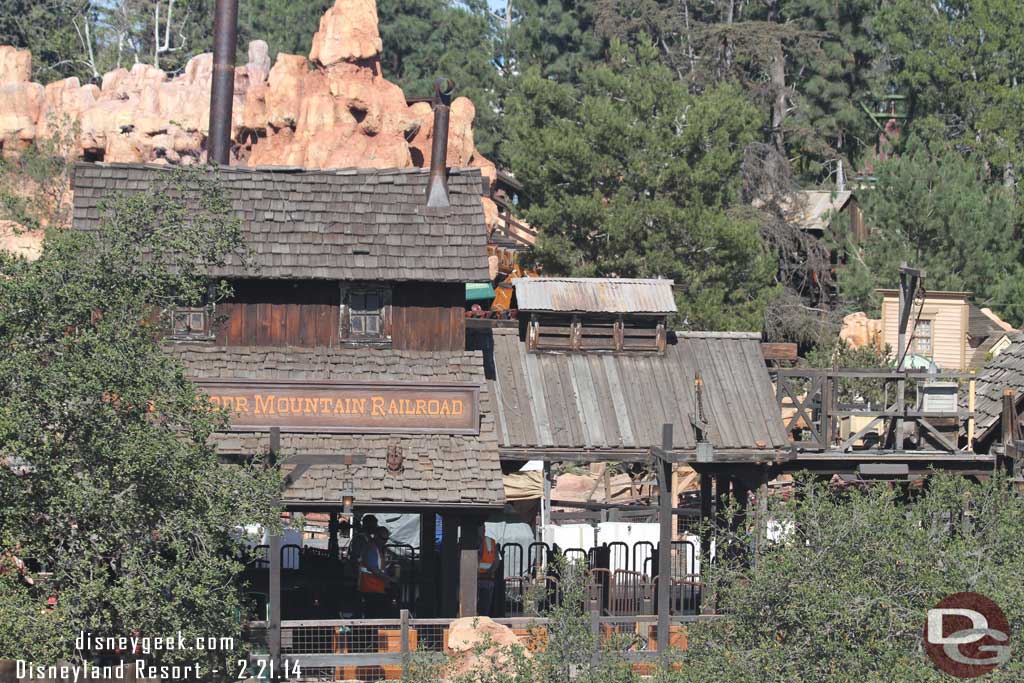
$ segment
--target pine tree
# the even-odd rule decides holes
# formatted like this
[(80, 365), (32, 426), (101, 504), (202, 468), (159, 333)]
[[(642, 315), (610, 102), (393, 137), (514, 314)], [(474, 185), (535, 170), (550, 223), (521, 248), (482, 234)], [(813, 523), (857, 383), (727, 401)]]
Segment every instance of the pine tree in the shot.
[(899, 263), (904, 260), (927, 270), (926, 288), (936, 290), (964, 290), (974, 292), (976, 300), (1017, 323), (1024, 317), (1024, 244), (1021, 240), (1021, 210), (1011, 191), (986, 179), (983, 162), (965, 158), (948, 144), (934, 143), (929, 147), (918, 141), (911, 141), (906, 154), (878, 166), (876, 188), (861, 194), (866, 223), (872, 231), (868, 240), (852, 252), (851, 265), (840, 274), (840, 293), (856, 307), (872, 308), (872, 287), (892, 287), (897, 281)]
[(736, 86), (724, 84), (695, 97), (658, 58), (657, 50), (648, 43), (631, 50), (614, 41), (608, 63), (581, 70), (579, 86), (552, 82), (535, 66), (524, 75), (521, 89), (509, 100), (510, 160), (526, 190), (526, 218), (543, 228), (534, 256), (546, 273), (582, 276), (668, 277), (680, 284), (680, 325), (701, 329), (761, 329), (766, 300), (773, 293), (772, 276), (775, 266), (759, 238), (757, 222), (740, 207), (738, 171), (746, 144), (757, 138), (763, 119)]

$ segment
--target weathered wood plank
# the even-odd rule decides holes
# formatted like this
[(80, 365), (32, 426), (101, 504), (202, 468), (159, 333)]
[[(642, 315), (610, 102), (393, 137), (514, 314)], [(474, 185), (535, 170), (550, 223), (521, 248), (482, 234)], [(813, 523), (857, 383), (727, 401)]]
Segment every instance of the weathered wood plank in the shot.
[(497, 335), (495, 339), (495, 358), (508, 358), (510, 362), (496, 362), (496, 375), (498, 375), (502, 390), (503, 407), (506, 427), (512, 444), (519, 444), (526, 443), (526, 422), (528, 409), (523, 403), (527, 396), (527, 389), (525, 381), (516, 375), (515, 369), (520, 364), (515, 362), (517, 350), (510, 344), (517, 344), (518, 340), (507, 335)]
[(764, 360), (771, 360), (776, 361), (783, 360), (794, 361), (798, 359), (798, 348), (796, 343), (762, 342), (760, 345), (761, 355)]
[(600, 414), (600, 418), (606, 444), (611, 447), (622, 445), (622, 438), (618, 426), (618, 422), (611, 399), (608, 379), (600, 355), (590, 354), (585, 356), (593, 383), (596, 401)]
[(538, 444), (544, 445), (555, 445), (552, 436), (548, 407), (548, 398), (542, 372), (536, 354), (527, 353), (524, 347), (518, 344), (517, 338), (513, 338), (525, 368), (530, 394), (530, 400)]
[(623, 447), (638, 447), (636, 436), (633, 431), (628, 408), (626, 404), (623, 382), (618, 371), (618, 364), (612, 356), (604, 356), (602, 360), (608, 381), (610, 395), (616, 418), (616, 422), (621, 438)]

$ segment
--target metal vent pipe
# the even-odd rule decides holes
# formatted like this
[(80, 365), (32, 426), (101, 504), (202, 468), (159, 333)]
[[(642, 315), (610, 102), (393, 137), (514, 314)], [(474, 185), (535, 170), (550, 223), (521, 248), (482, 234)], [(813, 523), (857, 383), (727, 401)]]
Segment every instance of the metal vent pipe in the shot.
[(214, 30), (213, 70), (212, 74), (208, 144), (208, 162), (226, 166), (229, 162), (231, 146), (231, 131), (234, 85), (235, 56), (237, 45), (238, 0), (216, 0)]
[(427, 207), (441, 208), (450, 206), (447, 184), (447, 156), (449, 121), (451, 95), (454, 90), (454, 84), (450, 79), (439, 78), (434, 81), (433, 112), (434, 116), (430, 171), (427, 192)]

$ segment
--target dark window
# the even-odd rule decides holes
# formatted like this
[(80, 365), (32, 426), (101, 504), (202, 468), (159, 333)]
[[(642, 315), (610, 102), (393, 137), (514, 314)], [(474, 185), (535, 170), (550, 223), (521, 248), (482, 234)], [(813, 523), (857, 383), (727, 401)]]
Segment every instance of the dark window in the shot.
[(360, 342), (385, 342), (390, 340), (390, 331), (388, 327), (388, 318), (390, 299), (390, 289), (378, 287), (354, 287), (346, 290), (343, 297), (342, 338), (349, 341)]
[(171, 315), (171, 337), (177, 339), (207, 339), (211, 337), (210, 317), (211, 317), (209, 309), (205, 307), (187, 308), (175, 308)]
[(170, 338), (178, 340), (213, 340), (213, 323), (215, 303), (218, 297), (218, 292), (216, 284), (210, 283), (205, 294), (195, 306), (178, 306), (171, 309), (169, 317)]

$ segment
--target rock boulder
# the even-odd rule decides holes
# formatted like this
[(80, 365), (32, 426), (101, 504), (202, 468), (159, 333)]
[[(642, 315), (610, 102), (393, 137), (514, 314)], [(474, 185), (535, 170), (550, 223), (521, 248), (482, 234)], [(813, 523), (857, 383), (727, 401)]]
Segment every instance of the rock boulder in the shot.
[(449, 679), (464, 680), (467, 675), (482, 674), (480, 680), (488, 680), (487, 672), (497, 671), (508, 666), (510, 662), (513, 648), (524, 657), (530, 657), (531, 653), (509, 627), (496, 623), (491, 617), (466, 617), (454, 620), (449, 627), (446, 650), (449, 660), (447, 674)]

